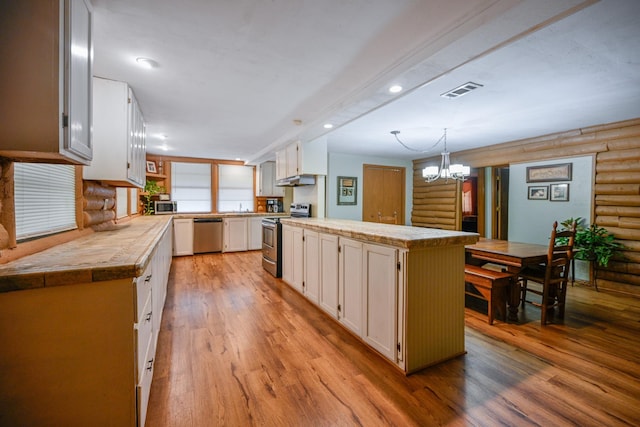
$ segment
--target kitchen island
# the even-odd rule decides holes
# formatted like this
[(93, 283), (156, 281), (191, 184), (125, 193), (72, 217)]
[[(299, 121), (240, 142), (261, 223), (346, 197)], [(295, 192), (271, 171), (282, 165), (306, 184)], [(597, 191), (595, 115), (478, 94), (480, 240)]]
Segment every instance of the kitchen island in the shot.
[(307, 219), (283, 218), (283, 280), (301, 293), (368, 345), (408, 374), (464, 353), (464, 279), (465, 245), (476, 243), (478, 234), (417, 227), (382, 224), (348, 220), (311, 218)]

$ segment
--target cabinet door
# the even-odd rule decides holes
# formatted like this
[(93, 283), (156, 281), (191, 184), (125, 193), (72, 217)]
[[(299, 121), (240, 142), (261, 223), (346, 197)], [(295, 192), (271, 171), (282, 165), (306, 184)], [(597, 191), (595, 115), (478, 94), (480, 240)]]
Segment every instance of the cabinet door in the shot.
[(364, 309), (365, 317), (363, 332), (363, 339), (382, 354), (393, 361), (396, 359), (397, 333), (396, 323), (397, 319), (397, 249), (378, 245), (363, 244), (364, 262), (364, 278), (365, 305)]
[(256, 217), (254, 218), (250, 218), (248, 223), (249, 227), (248, 246), (248, 250), (260, 250), (262, 247), (262, 217)]
[(359, 336), (362, 336), (363, 311), (363, 244), (357, 241), (340, 237), (339, 278), (339, 321)]
[(287, 178), (287, 165), (286, 150), (283, 150), (276, 152), (276, 180)]
[(173, 254), (174, 256), (193, 255), (193, 219), (173, 219), (174, 237), (174, 247)]
[(91, 130), (92, 118), (92, 78), (93, 74), (92, 63), (93, 54), (92, 37), (92, 10), (88, 0), (69, 1), (69, 9), (68, 24), (65, 29), (65, 59), (69, 67), (65, 67), (66, 96), (65, 112), (68, 116), (68, 124), (65, 129), (64, 148), (70, 152), (75, 154), (84, 159), (92, 159), (92, 134)]
[(140, 108), (131, 88), (128, 88), (129, 111), (128, 112), (127, 141), (127, 161), (126, 165), (128, 178), (131, 182), (144, 188), (146, 177), (146, 133), (144, 121)]
[(293, 240), (294, 238), (293, 227), (286, 225), (282, 225), (282, 280), (291, 285), (293, 282), (293, 256), (294, 244)]
[(302, 228), (283, 225), (283, 248), (282, 252), (283, 256), (283, 280), (295, 289), (302, 293), (303, 291), (302, 285), (304, 278), (304, 259), (303, 230)]
[(303, 291), (306, 297), (316, 304), (319, 304), (320, 280), (320, 272), (319, 233), (314, 231), (304, 230), (303, 238), (304, 250), (304, 264), (303, 271), (304, 275), (303, 286)]
[(246, 251), (248, 246), (247, 242), (248, 236), (248, 225), (247, 218), (224, 218), (224, 237), (223, 235), (224, 244), (223, 252)]
[(338, 319), (338, 309), (339, 269), (338, 236), (322, 233), (319, 234), (319, 245), (320, 265), (319, 269), (320, 279), (319, 306), (334, 317)]
[(286, 147), (286, 177), (290, 177), (295, 176), (299, 174), (298, 163), (298, 153), (299, 145), (297, 142), (291, 144)]

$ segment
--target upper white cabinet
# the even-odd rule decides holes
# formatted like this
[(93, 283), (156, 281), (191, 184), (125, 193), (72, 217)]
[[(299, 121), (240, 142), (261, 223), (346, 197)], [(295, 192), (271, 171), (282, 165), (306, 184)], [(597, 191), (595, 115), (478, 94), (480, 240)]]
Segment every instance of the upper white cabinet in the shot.
[(92, 158), (92, 73), (93, 52), (92, 39), (92, 8), (88, 0), (61, 0), (57, 1), (22, 1), (4, 2), (0, 16), (0, 58), (2, 73), (0, 88), (2, 99), (0, 103), (0, 155), (20, 160), (60, 163), (89, 164)]
[(145, 173), (146, 148), (145, 137), (145, 126), (142, 114), (132, 90), (127, 83), (100, 78), (93, 78), (94, 140), (94, 159), (90, 166), (84, 167), (84, 179), (99, 180), (112, 185), (121, 187), (128, 186), (144, 187), (146, 178)]
[(257, 167), (257, 175), (256, 196), (261, 197), (284, 197), (284, 188), (276, 186), (276, 162), (272, 161), (268, 161), (261, 164)]
[(277, 179), (282, 179), (294, 176), (303, 175), (327, 175), (327, 142), (325, 138), (320, 139), (305, 143), (298, 141), (290, 144), (276, 153), (276, 163)]

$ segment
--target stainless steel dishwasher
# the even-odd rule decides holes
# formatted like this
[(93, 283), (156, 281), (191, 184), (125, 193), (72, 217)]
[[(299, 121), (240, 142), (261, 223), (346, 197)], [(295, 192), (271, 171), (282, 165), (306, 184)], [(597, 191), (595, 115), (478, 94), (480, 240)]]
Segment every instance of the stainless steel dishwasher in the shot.
[(193, 225), (194, 236), (193, 241), (193, 251), (194, 253), (222, 252), (223, 226), (223, 220), (220, 218), (195, 218)]

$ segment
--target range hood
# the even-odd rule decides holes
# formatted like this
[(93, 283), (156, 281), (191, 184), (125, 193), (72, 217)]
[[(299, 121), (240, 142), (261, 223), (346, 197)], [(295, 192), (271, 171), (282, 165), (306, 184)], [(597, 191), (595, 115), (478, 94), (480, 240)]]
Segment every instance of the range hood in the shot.
[(291, 187), (309, 185), (315, 185), (315, 177), (312, 175), (300, 175), (281, 179), (276, 181), (276, 186), (287, 186)]

